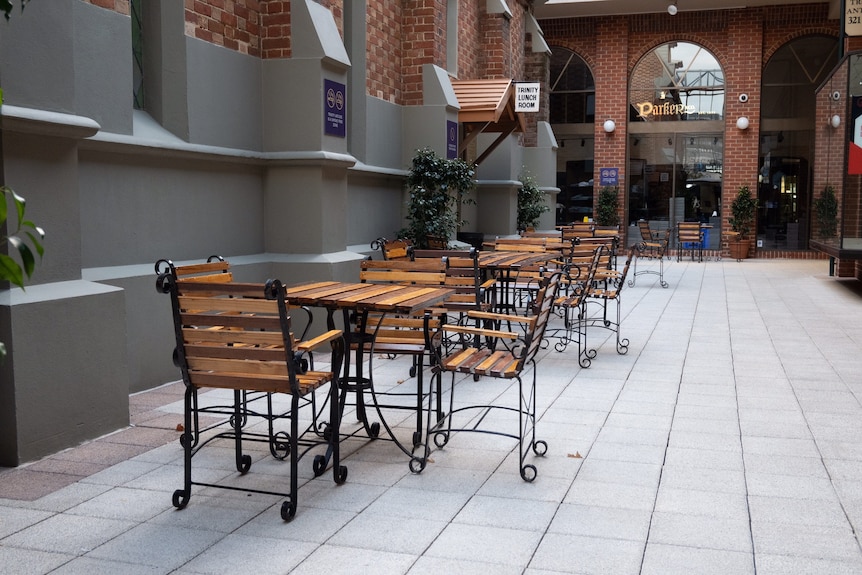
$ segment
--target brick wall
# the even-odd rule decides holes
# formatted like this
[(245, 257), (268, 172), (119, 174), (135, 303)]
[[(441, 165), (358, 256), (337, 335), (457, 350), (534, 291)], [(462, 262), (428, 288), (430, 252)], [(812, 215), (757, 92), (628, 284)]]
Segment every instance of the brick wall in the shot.
[[(724, 186), (726, 202), (731, 201), (740, 186), (746, 185), (756, 194), (758, 177), (760, 92), (761, 72), (770, 55), (789, 40), (803, 35), (819, 33), (836, 35), (838, 22), (827, 20), (828, 7), (825, 3), (804, 5), (698, 12), (681, 12), (673, 17), (663, 14), (646, 14), (608, 18), (553, 19), (540, 22), (548, 45), (566, 47), (582, 57), (592, 70), (596, 85), (595, 168), (619, 166), (621, 187), (625, 189), (626, 136), (628, 79), (635, 65), (654, 48), (668, 41), (688, 41), (704, 46), (716, 56), (724, 70), (727, 97), (725, 101)], [(602, 124), (609, 117), (616, 122), (616, 131), (610, 136), (603, 133)], [(746, 131), (736, 129), (736, 119), (741, 116), (749, 117), (750, 125)], [(741, 92), (749, 94), (749, 101), (743, 105), (737, 100)], [(726, 229), (729, 210), (723, 210), (723, 225)], [(644, 93), (652, 91), (651, 87), (643, 86)], [(598, 188), (599, 174), (594, 174)], [(620, 204), (625, 205), (623, 191)]]
[(485, 49), (483, 45), (484, 25), (483, 17), (485, 13), (484, 5), (480, 11), (480, 3), (470, 0), (460, 0), (458, 12), (458, 63), (457, 78), (470, 79), (480, 78), (484, 76), (483, 66)]
[(260, 56), (260, 5), (265, 3), (258, 0), (185, 0), (185, 29), (187, 35), (251, 56)]
[[(623, 222), (626, 208), (625, 193), (626, 167), (625, 162), (626, 155), (628, 104), (627, 85), (628, 73), (627, 64), (629, 49), (627, 21), (621, 18), (603, 18), (598, 21), (596, 28), (596, 59), (603, 64), (593, 70), (596, 92), (596, 102), (594, 134), (594, 205), (596, 205), (599, 190), (600, 168), (615, 167), (619, 169), (619, 207), (618, 216)], [(615, 132), (605, 133), (603, 126), (607, 119), (613, 120), (616, 125)]]
[(405, 105), (422, 105), (422, 67), (426, 64), (433, 64), (446, 69), (446, 7), (445, 0), (403, 0), (402, 5), (402, 29), (401, 48), (403, 57), (402, 64), (402, 87)]
[(402, 13), (401, 0), (368, 0), (367, 11), (366, 88), (369, 95), (398, 104), (402, 104), (402, 90), (401, 67), (403, 58)]

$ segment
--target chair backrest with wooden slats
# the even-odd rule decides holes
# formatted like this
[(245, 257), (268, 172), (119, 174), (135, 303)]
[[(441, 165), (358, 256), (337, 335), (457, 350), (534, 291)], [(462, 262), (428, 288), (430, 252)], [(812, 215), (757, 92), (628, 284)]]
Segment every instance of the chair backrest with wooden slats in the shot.
[(444, 286), (446, 279), (446, 260), (441, 257), (436, 258), (423, 258), (417, 261), (405, 260), (382, 261), (376, 260), (365, 260), (361, 261), (360, 282), (395, 283), (425, 285)]
[(177, 281), (169, 272), (160, 275), (156, 285), (160, 291), (171, 295), (176, 341), (175, 362), (180, 367), (186, 386), (206, 387), (304, 395), (330, 380), (333, 374), (326, 372), (313, 372), (316, 376), (308, 377), (303, 374), (290, 324), (283, 288), (278, 280), (266, 284), (244, 283), (218, 283)]
[[(377, 314), (370, 314), (365, 327), (366, 333), (373, 335), (373, 349), (390, 354), (402, 354), (421, 355), (427, 352), (427, 345), (432, 331), (436, 331), (442, 323), (438, 315), (431, 317), (425, 314), (423, 309), (423, 316), (400, 317), (395, 315)], [(425, 258), (415, 261), (407, 260), (385, 261), (365, 260), (361, 261), (360, 281), (364, 283), (389, 283), (430, 287), (445, 287), (447, 258)]]
[(499, 238), (494, 241), (494, 251), (510, 251), (533, 252), (543, 252), (547, 251), (548, 238), (542, 237), (532, 238), (529, 237), (525, 238)]
[(653, 241), (653, 235), (648, 222), (644, 220), (640, 220), (637, 222), (641, 237), (642, 241)]
[(388, 240), (384, 237), (380, 237), (371, 243), (371, 249), (380, 250), (382, 256), (384, 260), (404, 260), (409, 259), (409, 255), (408, 251), (412, 244), (410, 240), (404, 239)]
[(555, 304), (562, 276), (561, 272), (556, 272), (544, 278), (532, 304), (532, 310), (535, 315), (532, 325), (528, 327), (525, 337), (525, 347), (519, 362), (521, 370), (529, 362), (533, 361), (536, 355), (541, 348), (545, 331)]
[(482, 309), (485, 305), (487, 292), (493, 285), (493, 279), (483, 284), (481, 277), (481, 271), (478, 264), (478, 252), (474, 247), (469, 250), (412, 250), (412, 258), (416, 261), (445, 258), (446, 264), (446, 277), (444, 286), (455, 290), (455, 294), (448, 298), (441, 306), (447, 310), (456, 311), (463, 309)]
[(169, 270), (177, 281), (186, 282), (229, 283), (233, 281), (233, 274), (230, 269), (230, 264), (220, 256), (214, 255), (208, 258), (206, 262), (202, 263), (177, 266), (170, 260), (162, 259), (157, 261), (155, 265), (155, 270), (157, 275)]
[(703, 235), (700, 223), (698, 222), (680, 222), (678, 225), (678, 242), (683, 243), (701, 243), (703, 239)]
[(594, 237), (592, 224), (587, 226), (578, 226), (566, 227), (561, 229), (561, 237), (564, 242), (568, 241), (569, 242), (583, 238), (590, 238)]

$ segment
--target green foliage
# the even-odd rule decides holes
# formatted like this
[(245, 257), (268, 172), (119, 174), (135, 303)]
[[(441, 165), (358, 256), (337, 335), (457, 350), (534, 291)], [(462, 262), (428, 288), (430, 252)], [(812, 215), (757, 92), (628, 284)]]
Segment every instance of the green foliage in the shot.
[(539, 189), (531, 175), (525, 172), (520, 178), (523, 185), (518, 189), (517, 204), (517, 226), (518, 230), (523, 230), (529, 227), (535, 227), (538, 223), (541, 215), (551, 210), (545, 201), (545, 193)]
[(837, 230), (838, 222), (837, 218), (838, 214), (838, 203), (834, 189), (831, 185), (827, 185), (819, 197), (814, 200), (814, 208), (819, 230), (819, 237), (825, 239), (837, 236)]
[(408, 227), (399, 233), (399, 237), (411, 239), (418, 248), (428, 248), (428, 237), (448, 240), (464, 222), (459, 219), (459, 207), (461, 203), (476, 203), (472, 199), (463, 197), (475, 187), (475, 168), (462, 160), (439, 158), (432, 149), (425, 148), (418, 150), (412, 161), (412, 166), (406, 182), (410, 194), (407, 215)]
[[(14, 231), (7, 235), (0, 235), (0, 248), (3, 252), (7, 251), (6, 245), (12, 246), (12, 254), (17, 252), (20, 262), (5, 253), (0, 254), (0, 280), (8, 281), (17, 286), (24, 288), (24, 278), (30, 278), (35, 268), (36, 261), (34, 251), (42, 258), (44, 251), (41, 243), (44, 238), (44, 231), (25, 217), (25, 199), (19, 196), (10, 188), (1, 186), (2, 198), (0, 205), (0, 229), (7, 233), (11, 229), (9, 219), (9, 199), (11, 199), (17, 219)], [(4, 357), (6, 353), (5, 345), (0, 341), (0, 358)]]
[[(10, 19), (10, 13), (13, 9), (13, 4), (11, 0), (0, 0), (0, 12), (4, 12), (3, 13), (7, 21)], [(25, 6), (29, 0), (20, 0), (21, 10), (23, 11)]]
[(615, 226), (619, 224), (618, 207), (619, 209), (618, 189), (615, 187), (605, 186), (600, 190), (595, 211), (595, 224), (599, 226)]
[(731, 204), (731, 210), (732, 216), (728, 221), (733, 231), (738, 233), (742, 239), (746, 239), (751, 232), (757, 206), (756, 198), (753, 197), (748, 186), (741, 186), (736, 197)]

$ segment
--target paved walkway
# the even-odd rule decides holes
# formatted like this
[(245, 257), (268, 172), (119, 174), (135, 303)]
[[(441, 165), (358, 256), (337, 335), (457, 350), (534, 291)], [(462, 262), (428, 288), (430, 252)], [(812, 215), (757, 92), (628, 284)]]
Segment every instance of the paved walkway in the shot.
[[(862, 574), (862, 552), (857, 534), (862, 525), (862, 294), (860, 283), (827, 277), (827, 261), (763, 260), (667, 263), (668, 290), (658, 287), (655, 276), (638, 276), (637, 285), (624, 291), (624, 333), (632, 341), (627, 356), (618, 356), (611, 340), (604, 340), (590, 369), (579, 369), (571, 347), (567, 352), (546, 351), (539, 364), (539, 435), (549, 443), (548, 455), (537, 460), (539, 476), (531, 485), (519, 479), (510, 441), (470, 434), (455, 436), (420, 475), (410, 474), (405, 456), (386, 441), (348, 443), (348, 482), (336, 487), (330, 476), (303, 480), (297, 517), (288, 524), (279, 519), (280, 498), (195, 487), (189, 506), (180, 512), (171, 507), (171, 493), (181, 485), (181, 451), (177, 441), (182, 387), (173, 384), (129, 398), (134, 427), (24, 467), (0, 471), (0, 567), (3, 574), (316, 573), (399, 574), (518, 573), (695, 574)], [(230, 449), (217, 447), (199, 463), (202, 473), (215, 480), (236, 477)], [(266, 481), (278, 476), (284, 465), (258, 453), (245, 481)], [(403, 382), (409, 360), (374, 360), (377, 381)], [(494, 381), (459, 381), (459, 397), (500, 392)]]

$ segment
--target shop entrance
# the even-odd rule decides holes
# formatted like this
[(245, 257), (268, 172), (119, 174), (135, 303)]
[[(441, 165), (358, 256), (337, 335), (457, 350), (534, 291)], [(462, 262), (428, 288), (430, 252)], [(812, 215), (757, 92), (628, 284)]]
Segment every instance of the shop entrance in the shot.
[[(636, 228), (638, 220), (646, 220), (653, 230), (674, 229), (680, 221), (699, 222), (704, 225), (705, 249), (719, 249), (721, 224), (722, 192), (723, 136), (716, 133), (672, 133), (660, 135), (646, 134), (629, 136), (629, 173), (628, 216), (630, 228), (629, 238), (640, 238)], [(671, 241), (675, 242), (675, 234), (671, 233)]]

